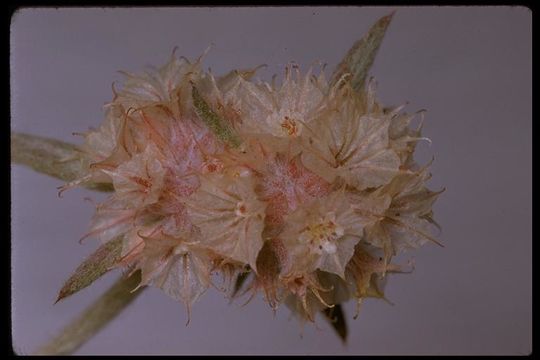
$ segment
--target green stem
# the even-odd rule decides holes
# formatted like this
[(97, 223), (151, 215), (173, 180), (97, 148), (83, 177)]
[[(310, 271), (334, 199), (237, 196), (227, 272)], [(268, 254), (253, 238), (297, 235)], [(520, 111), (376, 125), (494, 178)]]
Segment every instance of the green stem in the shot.
[[(11, 132), (11, 162), (27, 166), (38, 172), (57, 178), (66, 182), (70, 182), (83, 177), (87, 174), (87, 170), (83, 165), (82, 152), (77, 146), (63, 141), (21, 133)], [(112, 184), (106, 183), (88, 183), (80, 185), (93, 190), (104, 191), (113, 191)]]
[(65, 355), (73, 353), (75, 351), (112, 320), (140, 294), (144, 288), (141, 288), (133, 292), (131, 291), (141, 282), (140, 271), (136, 271), (138, 272), (127, 278), (122, 277), (97, 300), (91, 305), (78, 317), (69, 324), (53, 339), (35, 352), (36, 355)]

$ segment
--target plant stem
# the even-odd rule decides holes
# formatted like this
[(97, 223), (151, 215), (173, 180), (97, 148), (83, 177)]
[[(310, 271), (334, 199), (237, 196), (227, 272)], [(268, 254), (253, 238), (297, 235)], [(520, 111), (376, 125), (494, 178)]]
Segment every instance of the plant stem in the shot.
[(134, 292), (130, 292), (140, 283), (140, 271), (138, 271), (131, 276), (127, 278), (122, 277), (97, 300), (86, 309), (80, 316), (75, 319), (68, 325), (53, 339), (35, 352), (36, 355), (65, 355), (73, 353), (82, 345), (113, 319), (142, 292), (143, 287)]
[[(32, 135), (23, 133), (11, 132), (11, 162), (15, 164), (19, 164), (27, 166), (38, 172), (57, 178), (66, 182), (70, 182), (81, 178), (87, 174), (87, 170), (83, 164), (83, 154), (77, 145), (49, 138)], [(96, 183), (88, 182), (80, 185), (90, 189), (100, 191), (110, 191), (114, 190), (111, 183)]]

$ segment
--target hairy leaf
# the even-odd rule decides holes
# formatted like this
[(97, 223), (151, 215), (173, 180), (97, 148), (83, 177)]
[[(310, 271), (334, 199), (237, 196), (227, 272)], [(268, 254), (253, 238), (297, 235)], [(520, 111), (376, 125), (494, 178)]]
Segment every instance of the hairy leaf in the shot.
[[(82, 153), (77, 146), (63, 141), (21, 133), (11, 132), (11, 162), (28, 166), (34, 170), (67, 182), (82, 178), (86, 175), (86, 170), (83, 165)], [(105, 191), (113, 191), (112, 184), (104, 183), (87, 183), (83, 186), (94, 190)]]
[(235, 147), (239, 146), (241, 142), (240, 140), (230, 127), (214, 112), (200, 94), (197, 88), (193, 85), (192, 92), (193, 102), (196, 112), (199, 117), (219, 139)]
[(77, 292), (88, 286), (107, 272), (114, 266), (120, 257), (122, 248), (122, 236), (115, 239), (102, 245), (88, 258), (82, 263), (78, 267), (73, 274), (65, 283), (60, 291), (56, 302)]
[(76, 318), (68, 325), (54, 338), (36, 351), (35, 355), (60, 355), (71, 354), (111, 321), (139, 295), (144, 288), (140, 288), (134, 291), (135, 287), (140, 283), (141, 277), (140, 271), (137, 271), (127, 278), (122, 277), (78, 317)]
[(381, 18), (372, 26), (366, 35), (355, 43), (338, 66), (334, 72), (331, 79), (331, 85), (333, 85), (345, 74), (349, 73), (352, 75), (351, 84), (354, 89), (358, 91), (363, 87), (369, 70), (372, 65), (394, 13), (393, 12), (388, 15)]

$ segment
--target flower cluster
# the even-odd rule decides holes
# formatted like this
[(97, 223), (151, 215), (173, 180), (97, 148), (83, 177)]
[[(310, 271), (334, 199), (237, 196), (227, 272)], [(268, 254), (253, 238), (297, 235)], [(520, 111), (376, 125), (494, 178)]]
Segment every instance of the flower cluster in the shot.
[(111, 183), (115, 190), (96, 210), (88, 236), (97, 236), (103, 243), (122, 237), (121, 257), (116, 266), (132, 270), (141, 270), (142, 278), (140, 286), (153, 285), (190, 307), (215, 282), (213, 274), (222, 273), (225, 287), (233, 287), (234, 279), (250, 274), (244, 288), (254, 294), (261, 291), (274, 310), (280, 302), (289, 305), (301, 318), (313, 320), (316, 312), (351, 298), (383, 297), (382, 285), (386, 272), (404, 271), (403, 267), (391, 263), (392, 257), (405, 248), (415, 248), (432, 239), (433, 224), (431, 207), (439, 192), (430, 191), (425, 185), (430, 176), (426, 166), (421, 167), (413, 161), (414, 146), (421, 138), (421, 126), (412, 130), (411, 121), (422, 113), (402, 114), (403, 107), (385, 108), (376, 101), (374, 80), (358, 91), (350, 83), (346, 74), (333, 83), (326, 80), (323, 70), (302, 74), (297, 65), (289, 64), (280, 83), (251, 80), (256, 70), (234, 71), (219, 78), (201, 68), (202, 57), (193, 62), (173, 55), (169, 62), (155, 71), (138, 75), (125, 73), (127, 78), (120, 91), (113, 87), (114, 99), (106, 105), (106, 119), (99, 129), (87, 131), (83, 148), (88, 164), (89, 174), (78, 182)]

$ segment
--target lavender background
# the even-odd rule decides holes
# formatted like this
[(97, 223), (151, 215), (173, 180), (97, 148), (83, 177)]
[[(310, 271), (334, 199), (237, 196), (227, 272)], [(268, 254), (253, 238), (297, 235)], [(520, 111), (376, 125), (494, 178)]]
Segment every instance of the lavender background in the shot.
[[(343, 346), (323, 318), (302, 331), (284, 305), (275, 316), (260, 296), (246, 306), (229, 305), (223, 295), (212, 289), (194, 306), (190, 325), (185, 327), (186, 309), (155, 289), (149, 289), (98, 335), (82, 347), (76, 354), (528, 354), (532, 349), (532, 232), (532, 107), (532, 11), (523, 7), (351, 7), (227, 8), (21, 9), (11, 20), (11, 83), (12, 129), (76, 142), (81, 141), (71, 133), (98, 126), (103, 116), (101, 105), (112, 98), (111, 82), (123, 79), (117, 70), (140, 71), (147, 65), (164, 65), (174, 46), (179, 45), (178, 53), (194, 60), (211, 43), (215, 44), (204, 62), (215, 74), (265, 63), (270, 66), (258, 75), (267, 80), (293, 59), (305, 69), (316, 59), (328, 63), (328, 75), (351, 45), (380, 17), (397, 10), (371, 72), (378, 81), (378, 94), (384, 104), (398, 104), (408, 101), (407, 112), (428, 108), (424, 131), (434, 144), (420, 143), (416, 158), (422, 163), (435, 156), (431, 189), (447, 188), (434, 207), (435, 217), (444, 229), (439, 238), (447, 247), (427, 246), (405, 255), (416, 258), (415, 273), (390, 277), (386, 292), (394, 307), (380, 300), (366, 300), (359, 318), (353, 321), (354, 303), (345, 304), (350, 329), (348, 347)], [(97, 247), (96, 241), (80, 245), (76, 242), (87, 230), (94, 206), (83, 200), (84, 196), (100, 202), (104, 195), (79, 189), (69, 191), (59, 200), (56, 188), (61, 182), (19, 166), (12, 166), (12, 337), (15, 350), (22, 354), (32, 352), (113, 283), (118, 274), (112, 272), (78, 294), (53, 306), (58, 289), (80, 261)]]

